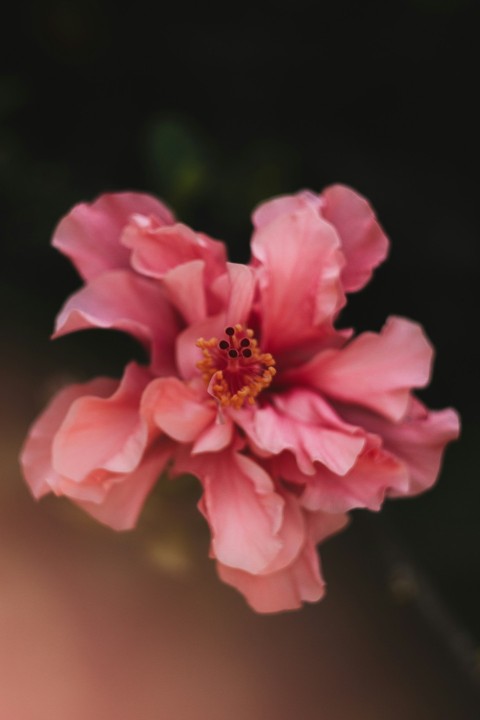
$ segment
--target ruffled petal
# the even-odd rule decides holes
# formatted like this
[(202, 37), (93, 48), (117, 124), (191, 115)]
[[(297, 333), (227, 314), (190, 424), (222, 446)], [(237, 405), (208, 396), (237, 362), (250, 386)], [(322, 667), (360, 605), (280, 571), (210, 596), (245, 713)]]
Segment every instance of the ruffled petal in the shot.
[(160, 227), (157, 223), (141, 217), (134, 217), (123, 233), (122, 242), (124, 246), (130, 248), (132, 252), (131, 259), (132, 266), (141, 274), (160, 279), (169, 271), (182, 264), (195, 260), (203, 260), (205, 264), (205, 273), (207, 282), (211, 282), (216, 276), (225, 271), (226, 253), (224, 243), (214, 240), (202, 233), (195, 232), (186, 225), (179, 223), (173, 225)]
[(340, 251), (340, 241), (333, 227), (322, 219), (309, 205), (301, 210), (281, 216), (255, 231), (252, 241), (252, 252), (256, 262), (256, 271), (260, 296), (262, 349), (275, 353), (318, 339), (321, 335), (321, 326), (332, 320), (345, 301), (339, 276), (345, 259)]
[(257, 612), (266, 613), (280, 612), (300, 608), (303, 602), (316, 602), (325, 595), (325, 584), (321, 575), (318, 555), (315, 547), (316, 543), (343, 528), (349, 519), (344, 515), (329, 515), (322, 513), (305, 514), (307, 533), (304, 546), (292, 563), (278, 571), (267, 574), (253, 574), (217, 563), (217, 567), (220, 578), (226, 583), (234, 587), (242, 593), (251, 607)]
[(73, 402), (85, 396), (89, 397), (106, 398), (114, 393), (119, 385), (118, 381), (107, 378), (98, 378), (87, 383), (71, 385), (60, 391), (52, 400), (48, 406), (37, 419), (30, 430), (20, 455), (20, 461), (25, 479), (33, 495), (38, 498), (59, 487), (60, 476), (52, 464), (52, 443)]
[(307, 539), (308, 529), (305, 519), (305, 514), (300, 507), (296, 497), (289, 493), (277, 487), (277, 491), (282, 498), (284, 502), (282, 522), (277, 535), (279, 542), (279, 550), (273, 559), (262, 571), (262, 575), (271, 575), (291, 565), (299, 555), (303, 548)]
[(147, 496), (164, 469), (173, 451), (172, 443), (161, 438), (149, 451), (139, 466), (131, 473), (111, 478), (100, 500), (96, 502), (85, 500), (74, 500), (78, 505), (98, 521), (118, 531), (129, 530), (135, 526)]
[(96, 278), (70, 297), (57, 317), (54, 338), (75, 331), (88, 328), (112, 328), (128, 332), (151, 349), (152, 359), (152, 369), (159, 374), (175, 374), (174, 341), (178, 332), (178, 322), (172, 309), (165, 297), (163, 289), (151, 281), (139, 277), (127, 270), (113, 270)]
[(58, 474), (79, 483), (94, 470), (100, 470), (112, 473), (127, 473), (133, 471), (138, 465), (145, 450), (149, 435), (147, 423), (140, 417), (139, 410), (141, 394), (152, 377), (147, 370), (131, 362), (126, 369), (120, 385), (112, 395), (106, 398), (84, 395), (75, 400), (70, 406), (53, 440), (52, 449), (52, 466)]
[[(98, 520), (117, 530), (125, 530), (134, 526), (146, 496), (171, 455), (172, 446), (169, 440), (158, 439), (142, 459), (144, 433), (142, 427), (135, 429), (135, 420), (132, 415), (138, 416), (138, 403), (145, 377), (141, 368), (131, 365), (127, 369), (121, 384), (108, 378), (99, 378), (84, 384), (71, 385), (58, 393), (33, 426), (22, 450), (20, 460), (25, 477), (33, 495), (38, 498), (50, 492), (68, 497)], [(130, 472), (122, 473), (117, 470), (135, 468)]]
[(295, 561), (289, 566), (274, 573), (263, 575), (257, 575), (217, 563), (217, 569), (219, 576), (222, 581), (238, 590), (245, 598), (252, 609), (260, 613), (277, 613), (300, 608), (303, 602), (315, 602), (321, 599), (325, 593), (325, 584), (321, 575), (315, 551), (310, 546), (305, 548)]
[(120, 237), (131, 216), (135, 213), (154, 217), (157, 225), (170, 225), (175, 221), (171, 212), (163, 203), (145, 193), (125, 193), (104, 194), (92, 203), (82, 203), (75, 206), (59, 223), (54, 233), (52, 244), (70, 259), (80, 274), (87, 281), (106, 271), (118, 268), (125, 268), (129, 266), (130, 251), (120, 243)]
[(409, 484), (407, 489), (392, 487), (388, 494), (392, 496), (415, 495), (432, 487), (436, 480), (440, 469), (446, 445), (459, 437), (460, 421), (457, 413), (450, 408), (439, 411), (429, 411), (417, 398), (411, 398), (406, 416), (400, 423), (393, 423), (372, 413), (356, 408), (342, 408), (341, 413), (355, 422), (360, 422), (368, 430), (383, 437), (384, 447), (405, 464), (409, 472)]
[[(386, 495), (394, 491), (398, 494), (405, 494), (409, 484), (409, 475), (405, 464), (390, 454), (378, 448), (371, 448), (362, 454), (348, 473), (341, 477), (331, 472), (325, 467), (317, 466), (315, 475), (306, 478), (305, 490), (301, 498), (301, 505), (311, 511), (322, 510), (329, 513), (341, 513), (357, 508), (367, 508), (371, 510), (379, 510)], [(283, 470), (285, 477), (289, 480), (289, 469), (284, 465)]]
[(405, 414), (412, 388), (424, 387), (429, 381), (433, 351), (420, 325), (400, 317), (390, 317), (379, 334), (367, 332), (356, 337), (342, 349), (330, 349), (320, 353), (302, 367), (287, 372), (283, 376), (291, 382), (307, 383), (331, 397), (346, 403), (362, 405), (375, 411), (394, 421), (400, 420)]
[(273, 396), (273, 404), (237, 412), (234, 416), (253, 443), (254, 451), (263, 456), (277, 455), (287, 450), (291, 451), (295, 457), (300, 471), (308, 475), (315, 473), (315, 462), (321, 462), (334, 473), (343, 475), (350, 470), (365, 445), (365, 434), (356, 427), (344, 423), (322, 399), (309, 390), (299, 389)]
[(202, 399), (197, 390), (175, 377), (157, 379), (150, 383), (142, 399), (142, 414), (149, 418), (165, 433), (170, 437), (182, 443), (192, 443), (212, 424), (216, 416), (216, 409), (204, 391)]
[(375, 268), (384, 261), (388, 253), (389, 242), (370, 205), (365, 198), (350, 188), (339, 184), (328, 187), (324, 190), (321, 196), (322, 201), (321, 210), (323, 217), (334, 226), (340, 238), (343, 252), (347, 261), (342, 273), (342, 282), (346, 292), (358, 291), (367, 284)]
[(333, 226), (338, 234), (346, 262), (341, 274), (343, 287), (346, 292), (353, 292), (361, 289), (369, 280), (373, 271), (388, 255), (389, 241), (377, 220), (374, 212), (367, 200), (349, 187), (338, 184), (326, 188), (320, 196), (309, 191), (302, 191), (294, 195), (277, 197), (260, 205), (253, 214), (253, 222), (256, 229), (269, 224), (281, 216), (309, 207)]
[(279, 533), (283, 522), (284, 500), (275, 490), (272, 480), (263, 469), (249, 458), (236, 452), (224, 451), (213, 455), (185, 455), (174, 463), (176, 473), (188, 472), (197, 476), (203, 485), (204, 493), (199, 507), (209, 524), (212, 534), (211, 553), (223, 564), (255, 573), (260, 572), (271, 564), (283, 548)]

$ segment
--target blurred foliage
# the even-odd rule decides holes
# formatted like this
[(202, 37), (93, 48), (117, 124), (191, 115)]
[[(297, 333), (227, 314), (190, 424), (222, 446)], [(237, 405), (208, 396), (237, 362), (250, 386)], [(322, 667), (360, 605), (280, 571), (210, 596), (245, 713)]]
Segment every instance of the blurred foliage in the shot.
[(151, 120), (145, 133), (147, 162), (151, 172), (154, 190), (162, 197), (167, 198), (180, 217), (187, 214), (192, 205), (202, 204), (211, 192), (211, 185), (213, 173), (212, 162), (206, 141), (200, 135), (199, 131), (190, 126), (181, 118)]

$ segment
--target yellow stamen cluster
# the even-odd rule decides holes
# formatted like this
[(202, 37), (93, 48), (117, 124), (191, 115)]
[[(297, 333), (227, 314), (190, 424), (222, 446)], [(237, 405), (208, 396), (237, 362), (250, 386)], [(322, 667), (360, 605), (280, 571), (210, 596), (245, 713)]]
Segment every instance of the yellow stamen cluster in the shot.
[(230, 406), (236, 409), (241, 408), (245, 402), (253, 405), (256, 398), (260, 392), (269, 386), (276, 372), (274, 357), (269, 353), (262, 353), (259, 348), (252, 329), (244, 329), (241, 323), (226, 329), (226, 334), (229, 338), (229, 343), (225, 340), (219, 342), (217, 338), (206, 340), (202, 338), (198, 339), (196, 344), (202, 350), (203, 358), (196, 364), (209, 388), (210, 392), (222, 407)]

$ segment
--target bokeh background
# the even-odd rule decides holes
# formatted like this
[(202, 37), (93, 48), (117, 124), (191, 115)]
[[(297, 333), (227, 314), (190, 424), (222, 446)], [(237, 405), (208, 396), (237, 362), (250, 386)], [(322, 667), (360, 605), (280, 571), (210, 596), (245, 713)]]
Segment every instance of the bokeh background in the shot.
[[(325, 718), (329, 720), (419, 718), (468, 720), (479, 717), (478, 686), (480, 659), (480, 528), (478, 352), (479, 170), (478, 55), (479, 5), (468, 0), (408, 0), (402, 3), (361, 2), (267, 4), (264, 17), (235, 6), (232, 24), (166, 22), (161, 10), (139, 0), (125, 9), (105, 0), (50, 0), (11, 8), (12, 18), (0, 25), (0, 295), (2, 308), (0, 542), (0, 720), (136, 719)], [(188, 483), (156, 494), (148, 504), (137, 532), (120, 535), (99, 527), (62, 501), (48, 499), (37, 506), (29, 497), (16, 466), (19, 448), (29, 424), (58, 385), (106, 373), (117, 375), (130, 357), (141, 357), (133, 342), (115, 333), (88, 332), (49, 343), (54, 314), (80, 282), (69, 264), (48, 246), (54, 224), (72, 205), (108, 190), (139, 189), (162, 196), (185, 222), (227, 242), (233, 260), (248, 260), (251, 210), (261, 199), (306, 187), (317, 190), (336, 181), (352, 185), (370, 199), (393, 242), (390, 258), (367, 289), (351, 299), (341, 324), (378, 330), (389, 313), (420, 320), (437, 349), (434, 380), (422, 396), (432, 408), (456, 406), (463, 418), (462, 440), (449, 449), (439, 486), (421, 498), (388, 504), (380, 516), (356, 513), (351, 528), (321, 551), (330, 591), (325, 602), (297, 613), (267, 618), (253, 615), (233, 591), (219, 584), (208, 559), (206, 530), (194, 507), (199, 490)]]

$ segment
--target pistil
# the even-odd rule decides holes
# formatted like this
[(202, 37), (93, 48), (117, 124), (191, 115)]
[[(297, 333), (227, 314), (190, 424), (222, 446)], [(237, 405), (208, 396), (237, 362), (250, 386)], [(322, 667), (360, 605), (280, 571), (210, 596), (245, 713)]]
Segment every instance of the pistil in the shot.
[(258, 346), (253, 330), (249, 328), (245, 329), (241, 324), (225, 328), (226, 339), (219, 340), (215, 337), (208, 340), (201, 338), (197, 340), (197, 346), (202, 350), (203, 358), (196, 364), (208, 386), (208, 391), (217, 401), (221, 407), (231, 406), (237, 410), (246, 403), (253, 405), (258, 394), (269, 386), (276, 372), (274, 357), (269, 353), (263, 353)]

